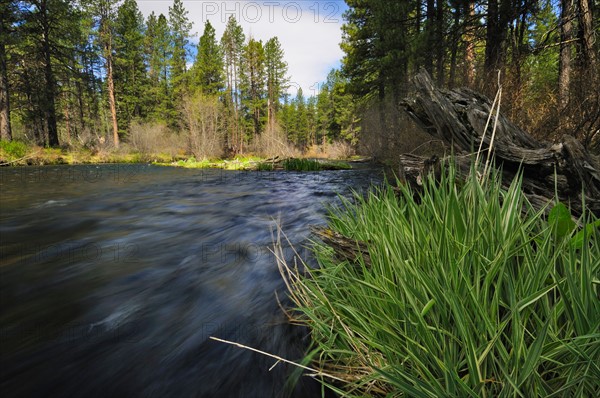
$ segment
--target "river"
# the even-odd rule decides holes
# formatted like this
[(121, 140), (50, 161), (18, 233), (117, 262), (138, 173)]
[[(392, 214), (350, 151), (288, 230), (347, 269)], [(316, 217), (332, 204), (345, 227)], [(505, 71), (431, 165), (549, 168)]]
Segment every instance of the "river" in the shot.
[(85, 165), (11, 168), (0, 168), (0, 321), (0, 390), (3, 396), (146, 396), (169, 397), (319, 397), (320, 385), (304, 375), (292, 390), (286, 384), (295, 368), (276, 361), (268, 357), (209, 339), (213, 336), (241, 343), (298, 362), (309, 343), (306, 330), (289, 324), (278, 302), (286, 303), (286, 292), (271, 252), (272, 232), (277, 222), (304, 256), (310, 225), (325, 224), (326, 206), (339, 203), (338, 194), (348, 196), (382, 180), (381, 171), (373, 168), (312, 173), (282, 172), (257, 172), (179, 169), (146, 165)]

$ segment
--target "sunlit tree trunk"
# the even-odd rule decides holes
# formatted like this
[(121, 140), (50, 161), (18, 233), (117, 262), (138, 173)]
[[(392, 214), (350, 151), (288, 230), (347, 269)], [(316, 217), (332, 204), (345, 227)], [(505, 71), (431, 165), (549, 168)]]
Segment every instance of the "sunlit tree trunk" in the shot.
[(579, 27), (581, 34), (581, 41), (580, 46), (582, 50), (583, 60), (584, 66), (595, 75), (598, 73), (597, 54), (594, 48), (595, 38), (593, 26), (592, 8), (589, 0), (578, 0), (579, 4), (579, 11), (578, 15), (579, 23)]
[(113, 139), (114, 146), (118, 148), (119, 146), (118, 126), (115, 96), (115, 91), (113, 75), (112, 56), (110, 56), (106, 59), (107, 77), (107, 83), (108, 95), (111, 117), (112, 121)]
[(47, 1), (39, 1), (38, 8), (39, 6), (40, 21), (42, 29), (42, 36), (41, 49), (43, 54), (45, 83), (44, 91), (45, 95), (44, 102), (44, 112), (45, 125), (47, 136), (47, 144), (53, 148), (59, 145), (56, 114), (55, 95), (55, 78), (52, 66), (52, 51), (50, 43), (50, 18)]
[(569, 102), (570, 92), (571, 64), (572, 60), (572, 51), (571, 40), (573, 36), (573, 28), (572, 24), (573, 10), (572, 0), (561, 0), (560, 36), (561, 41), (560, 44), (559, 71), (558, 89), (559, 103), (561, 110), (565, 110)]
[(474, 83), (475, 77), (475, 36), (473, 31), (474, 27), (475, 5), (473, 1), (466, 0), (467, 16), (467, 22), (465, 25), (466, 33), (465, 38), (466, 44), (465, 55), (466, 73), (465, 77), (467, 86), (472, 87)]
[(5, 47), (5, 38), (7, 34), (3, 16), (0, 14), (1, 19), (0, 22), (0, 139), (5, 140), (12, 140), (12, 135), (10, 117), (10, 106), (9, 87)]
[(99, 3), (100, 19), (100, 36), (104, 52), (108, 98), (112, 124), (114, 146), (118, 149), (119, 145), (118, 125), (116, 106), (113, 67), (113, 44), (112, 23), (111, 19), (113, 3), (110, 1), (101, 0)]

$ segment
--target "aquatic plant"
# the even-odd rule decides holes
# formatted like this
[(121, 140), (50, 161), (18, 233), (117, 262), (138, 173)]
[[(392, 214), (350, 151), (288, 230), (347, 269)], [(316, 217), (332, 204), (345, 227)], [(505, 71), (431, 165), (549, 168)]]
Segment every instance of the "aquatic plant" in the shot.
[(344, 202), (343, 207), (330, 212), (329, 229), (368, 250), (368, 258), (358, 249), (355, 256), (339, 255), (336, 248), (317, 242), (313, 251), (321, 268), (307, 270), (307, 277), (285, 263), (279, 255), (279, 263), (296, 306), (295, 320), (310, 327), (314, 350), (309, 355), (318, 371), (346, 381), (341, 384), (325, 377), (323, 382), (344, 396), (479, 397), (596, 396), (600, 388), (600, 221), (588, 212), (574, 223), (566, 206), (557, 202), (546, 217), (547, 209), (534, 209), (521, 190), (522, 178), (516, 178), (508, 188), (503, 188), (499, 172), (493, 172), (483, 181), (474, 174), (460, 181), (451, 165), (437, 181), (431, 176), (424, 179), (422, 192), (417, 194), (406, 185), (394, 190), (389, 187)]

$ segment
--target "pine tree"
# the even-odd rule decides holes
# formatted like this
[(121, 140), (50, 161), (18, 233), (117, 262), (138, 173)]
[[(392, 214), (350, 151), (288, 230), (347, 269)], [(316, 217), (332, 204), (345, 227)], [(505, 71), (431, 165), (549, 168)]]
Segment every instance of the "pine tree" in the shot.
[(308, 139), (308, 117), (305, 99), (302, 88), (299, 88), (297, 94), (292, 103), (294, 109), (293, 114), (293, 126), (290, 132), (290, 136), (288, 137), (293, 143), (302, 148), (306, 147)]
[(104, 59), (104, 65), (110, 114), (112, 123), (111, 124), (113, 139), (113, 143), (117, 148), (119, 145), (119, 134), (116, 104), (114, 77), (114, 61), (115, 39), (115, 31), (116, 9), (117, 0), (95, 0), (90, 4), (93, 12), (97, 19), (97, 38), (102, 50), (102, 55)]
[(11, 3), (14, 13), (10, 19), (17, 18), (13, 20), (11, 36), (13, 40), (9, 48), (10, 53), (4, 58), (5, 62), (9, 60), (14, 70), (12, 82), (8, 82), (7, 87), (14, 87), (16, 104), (22, 109), (19, 113), (26, 130), (25, 134), (33, 133), (33, 137), (39, 145), (59, 146), (59, 135), (58, 122), (60, 89), (68, 85), (68, 66), (73, 56), (73, 50), (79, 15), (76, 11), (71, 0), (31, 0), (26, 3), (22, 2)]
[(224, 63), (221, 49), (216, 39), (215, 30), (208, 19), (205, 24), (204, 32), (199, 41), (197, 56), (192, 70), (194, 78), (194, 87), (209, 95), (214, 95), (221, 91), (224, 87)]
[(243, 74), (242, 79), (243, 100), (243, 104), (251, 121), (250, 128), (254, 137), (256, 137), (262, 131), (262, 127), (266, 118), (266, 105), (267, 101), (266, 88), (265, 54), (262, 42), (251, 38), (250, 39), (244, 49)]
[(232, 152), (243, 152), (243, 138), (240, 130), (241, 108), (240, 79), (242, 75), (242, 59), (245, 37), (242, 27), (238, 23), (233, 14), (228, 20), (224, 33), (221, 39), (221, 48), (223, 52), (224, 65), (225, 69), (226, 89), (224, 101), (226, 110), (230, 116), (227, 122), (229, 132), (227, 140), (227, 144)]
[(186, 76), (189, 38), (192, 25), (188, 17), (188, 12), (183, 5), (182, 0), (174, 0), (173, 6), (169, 8), (169, 25), (172, 37), (171, 44), (172, 44), (171, 71), (171, 81), (173, 98), (176, 107), (179, 106), (182, 98), (186, 89)]
[(8, 66), (6, 48), (12, 38), (11, 31), (11, 26), (15, 21), (16, 6), (13, 1), (7, 1), (0, 4), (0, 140), (12, 140), (12, 133), (10, 117), (10, 98), (8, 74)]
[(271, 127), (274, 122), (275, 116), (279, 110), (280, 105), (280, 101), (287, 87), (289, 80), (287, 76), (288, 66), (284, 59), (284, 52), (277, 37), (275, 37), (268, 40), (264, 46), (268, 101), (268, 123)]
[(399, 101), (399, 91), (401, 87), (408, 79), (408, 68), (412, 53), (408, 41), (410, 37), (409, 15), (413, 11), (414, 3), (410, 2), (379, 0), (347, 0), (350, 9), (345, 13), (346, 23), (342, 29), (344, 34), (341, 46), (345, 53), (343, 61), (343, 70), (349, 78), (352, 91), (359, 97), (370, 97), (374, 95), (381, 100), (386, 99), (386, 93), (391, 92)]
[(171, 52), (172, 48), (170, 31), (166, 17), (162, 13), (157, 17), (153, 12), (148, 16), (145, 40), (146, 53), (148, 58), (148, 75), (150, 82), (149, 94), (150, 98), (149, 109), (150, 118), (154, 120), (168, 121), (172, 120), (173, 110), (172, 96), (169, 84)]
[(118, 106), (118, 118), (120, 129), (127, 129), (132, 119), (145, 116), (143, 100), (147, 93), (146, 67), (144, 61), (144, 24), (143, 17), (138, 8), (136, 0), (125, 0), (118, 10), (115, 27), (115, 72), (116, 98)]

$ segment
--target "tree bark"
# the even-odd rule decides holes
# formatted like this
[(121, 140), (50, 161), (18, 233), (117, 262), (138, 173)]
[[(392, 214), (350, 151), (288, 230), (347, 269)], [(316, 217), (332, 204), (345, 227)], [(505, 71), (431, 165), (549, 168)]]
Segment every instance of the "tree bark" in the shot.
[(5, 19), (1, 14), (2, 19), (0, 22), (0, 139), (9, 141), (12, 140), (12, 134), (10, 116), (10, 97), (6, 55), (5, 48), (5, 39), (8, 33), (5, 24)]
[(472, 1), (466, 0), (466, 6), (467, 22), (465, 25), (466, 34), (465, 35), (466, 47), (465, 52), (466, 76), (466, 86), (472, 88), (475, 80), (475, 53), (474, 49), (475, 45), (475, 36), (473, 32), (474, 28), (475, 8), (475, 3)]
[(116, 149), (119, 147), (118, 123), (117, 116), (114, 81), (113, 70), (113, 59), (112, 52), (113, 48), (112, 43), (112, 35), (108, 13), (108, 8), (101, 11), (105, 15), (102, 15), (100, 23), (100, 31), (104, 49), (105, 66), (106, 70), (107, 86), (107, 91), (111, 116), (113, 137), (113, 143)]
[[(564, 136), (561, 143), (552, 144), (538, 141), (500, 114), (491, 155), (497, 167), (501, 167), (505, 183), (509, 184), (518, 172), (522, 172), (523, 178), (522, 188), (532, 204), (539, 209), (553, 202), (556, 190), (560, 201), (571, 206), (572, 213), (577, 216), (583, 213), (583, 204), (597, 216), (600, 216), (600, 161), (585, 150), (579, 141), (569, 136)], [(435, 88), (428, 73), (423, 71), (414, 77), (414, 96), (402, 102), (403, 106), (424, 131), (445, 142), (448, 148), (452, 148), (459, 168), (468, 172), (472, 156), (468, 155), (483, 141), (483, 157), (487, 156), (487, 152), (491, 145), (491, 125), (483, 139), (482, 136), (491, 107), (491, 101), (486, 97), (470, 89), (460, 89), (448, 91)], [(405, 155), (400, 157), (400, 163), (404, 165), (402, 172), (415, 186), (419, 186), (419, 177), (434, 166), (435, 161)]]
[(113, 135), (113, 142), (115, 147), (118, 148), (119, 146), (119, 142), (118, 127), (115, 94), (114, 81), (113, 76), (112, 55), (107, 55), (106, 60), (107, 85), (110, 110), (111, 114)]
[(559, 74), (558, 85), (558, 93), (560, 110), (563, 111), (567, 108), (569, 102), (570, 96), (571, 60), (572, 62), (572, 47), (570, 42), (573, 36), (572, 25), (573, 9), (572, 0), (561, 0), (560, 36)]
[(52, 52), (50, 42), (50, 16), (48, 12), (46, 0), (40, 3), (40, 14), (42, 29), (42, 39), (41, 46), (44, 62), (44, 70), (45, 82), (44, 95), (45, 93), (44, 114), (45, 124), (47, 136), (47, 144), (51, 147), (55, 147), (59, 146), (56, 112), (55, 97), (55, 80), (52, 65)]
[(488, 0), (487, 21), (486, 42), (484, 66), (485, 70), (485, 77), (484, 86), (486, 94), (490, 95), (495, 92), (497, 72), (504, 68), (503, 54), (508, 26), (511, 20), (512, 6), (512, 0)]
[(427, 0), (426, 15), (425, 27), (426, 41), (426, 50), (424, 56), (424, 66), (428, 73), (433, 74), (433, 58), (435, 43), (435, 14), (436, 16), (435, 1), (433, 0)]
[(437, 0), (436, 19), (436, 41), (436, 72), (437, 82), (438, 86), (442, 87), (445, 81), (444, 60), (445, 56), (444, 25), (444, 7), (445, 1)]
[(454, 3), (453, 23), (453, 27), (454, 33), (452, 42), (451, 47), (449, 78), (448, 86), (452, 88), (456, 82), (456, 64), (457, 60), (458, 44), (460, 40), (461, 34), (459, 28), (461, 13), (461, 7), (459, 2)]
[(581, 32), (581, 41), (580, 45), (582, 50), (583, 60), (584, 67), (592, 73), (594, 78), (598, 74), (597, 57), (596, 51), (594, 49), (594, 45), (595, 39), (594, 35), (593, 22), (592, 8), (589, 0), (578, 0), (579, 4), (579, 11), (578, 15), (579, 23), (579, 28)]

